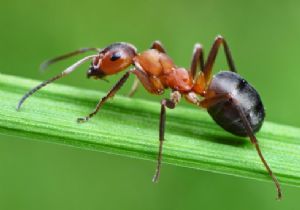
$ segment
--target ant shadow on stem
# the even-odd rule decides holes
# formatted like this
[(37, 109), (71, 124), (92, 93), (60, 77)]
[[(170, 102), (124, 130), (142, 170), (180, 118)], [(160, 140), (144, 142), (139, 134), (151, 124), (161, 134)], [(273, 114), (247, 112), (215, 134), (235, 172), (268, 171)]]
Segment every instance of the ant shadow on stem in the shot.
[(237, 147), (244, 147), (251, 144), (249, 140), (247, 140), (247, 137), (240, 137), (225, 133), (223, 135), (220, 130), (220, 132), (215, 133), (207, 131), (207, 126), (203, 126), (205, 130), (205, 131), (201, 130), (202, 125), (199, 125), (199, 129), (195, 130), (195, 128), (194, 127), (184, 126), (184, 127), (176, 125), (174, 125), (174, 124), (167, 127), (167, 131), (173, 133), (173, 134), (182, 136), (187, 137), (192, 139), (196, 139), (200, 141), (207, 141), (215, 143), (220, 144)]

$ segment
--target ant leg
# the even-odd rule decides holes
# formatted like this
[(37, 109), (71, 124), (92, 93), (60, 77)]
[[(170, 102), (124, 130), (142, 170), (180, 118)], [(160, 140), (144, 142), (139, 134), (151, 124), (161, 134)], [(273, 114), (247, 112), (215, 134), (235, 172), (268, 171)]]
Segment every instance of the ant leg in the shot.
[(136, 69), (135, 69), (131, 72), (134, 73), (147, 91), (150, 93), (158, 95), (161, 95), (164, 91), (164, 87), (159, 85), (156, 85), (155, 87), (155, 81), (151, 81), (151, 80), (147, 74), (144, 71), (141, 66), (140, 66), (136, 64)]
[(155, 174), (152, 180), (152, 181), (156, 183), (158, 181), (160, 174), (162, 157), (162, 153), (164, 138), (165, 129), (166, 113), (166, 107), (170, 109), (174, 109), (177, 103), (179, 102), (181, 95), (178, 91), (174, 91), (171, 95), (171, 100), (167, 99), (163, 99), (161, 102), (160, 122), (159, 125), (159, 150), (157, 160), (157, 165)]
[(70, 66), (62, 72), (54, 77), (47, 80), (43, 82), (26, 93), (20, 100), (18, 104), (16, 109), (19, 110), (26, 99), (40, 89), (53, 82), (69, 74), (75, 70), (78, 67), (82, 64), (98, 56), (99, 55), (90, 55), (92, 56), (88, 56), (78, 61), (77, 62)]
[(212, 97), (206, 98), (200, 101), (199, 104), (202, 108), (208, 108), (225, 100), (231, 100), (231, 98), (229, 94), (218, 94), (220, 95), (216, 95)]
[(155, 49), (162, 53), (166, 53), (166, 51), (163, 46), (161, 42), (157, 40), (158, 41), (154, 41), (151, 46), (150, 48), (153, 49)]
[(203, 71), (204, 69), (204, 54), (203, 49), (201, 44), (197, 43), (198, 44), (195, 44), (193, 52), (192, 60), (190, 68), (190, 75), (194, 81), (198, 65), (200, 64), (200, 70)]
[(234, 99), (228, 94), (221, 94), (223, 95), (219, 95), (209, 98), (200, 101), (200, 106), (204, 108), (207, 108), (225, 100), (231, 100), (239, 114), (240, 118), (241, 119), (248, 136), (249, 137), (252, 144), (254, 144), (256, 150), (259, 156), (267, 171), (271, 177), (276, 187), (277, 191), (277, 198), (281, 200), (282, 194), (280, 184), (267, 163), (261, 151), (257, 140), (254, 134), (251, 126), (243, 110), (242, 109)]
[[(160, 52), (162, 53), (166, 53), (166, 51), (160, 41), (154, 41), (151, 46), (150, 49), (155, 49)], [(130, 97), (132, 97), (135, 93), (136, 92), (139, 85), (139, 80), (137, 79), (135, 79), (130, 91), (128, 95)]]
[(135, 76), (133, 84), (129, 93), (128, 92), (128, 97), (132, 97), (135, 93), (136, 92), (139, 85), (139, 81)]
[(101, 99), (96, 106), (96, 107), (93, 112), (84, 117), (78, 118), (77, 121), (78, 123), (82, 123), (87, 121), (97, 113), (102, 106), (108, 99), (113, 97), (115, 94), (123, 85), (127, 80), (131, 72), (132, 71), (129, 71), (125, 73), (121, 78), (108, 93), (108, 94)]
[(261, 151), (259, 146), (258, 141), (255, 136), (252, 129), (250, 124), (244, 112), (241, 108), (237, 103), (238, 102), (234, 102), (237, 110), (239, 113), (240, 117), (242, 121), (246, 131), (251, 141), (251, 142), (255, 147), (260, 158), (266, 169), (271, 177), (272, 178), (277, 190), (277, 199), (279, 199), (279, 201), (282, 197), (282, 193), (280, 185), (276, 177), (273, 173), (271, 169), (267, 163)]
[(44, 70), (50, 65), (57, 62), (71, 57), (77, 55), (84, 53), (88, 51), (93, 51), (100, 52), (101, 50), (97, 48), (82, 48), (77, 50), (61, 55), (56, 57), (45, 61), (40, 65), (40, 69), (43, 70)]
[(101, 99), (96, 106), (96, 107), (93, 112), (86, 116), (87, 117), (78, 118), (76, 122), (81, 123), (85, 122), (95, 115), (106, 101), (110, 98), (114, 96), (116, 92), (120, 89), (127, 80), (130, 74), (131, 73), (135, 74), (141, 83), (142, 83), (146, 90), (147, 90), (151, 93), (156, 94), (160, 94), (161, 92), (161, 90), (153, 86), (146, 73), (143, 72), (143, 70), (132, 69), (125, 73), (122, 77), (109, 92), (106, 96)]
[(197, 94), (193, 92), (191, 92), (185, 95), (184, 96), (187, 101), (191, 103), (201, 107), (203, 108), (207, 108), (225, 100), (229, 100), (230, 98), (229, 94), (219, 94), (212, 97), (205, 98), (201, 100), (199, 99)]
[(223, 45), (225, 54), (229, 68), (231, 71), (236, 72), (236, 69), (233, 60), (232, 56), (227, 43), (223, 37), (221, 36), (217, 36), (209, 53), (208, 57), (206, 61), (205, 66), (203, 71), (206, 83), (210, 80), (212, 73), (213, 64), (214, 64), (217, 54), (221, 45)]
[(204, 96), (208, 85), (211, 79), (213, 66), (214, 65), (217, 54), (221, 45), (223, 45), (226, 58), (230, 71), (235, 72), (236, 72), (236, 70), (232, 56), (227, 43), (223, 37), (221, 36), (217, 36), (210, 51), (207, 59), (204, 65), (203, 69), (197, 77), (193, 88), (194, 91), (203, 96)]

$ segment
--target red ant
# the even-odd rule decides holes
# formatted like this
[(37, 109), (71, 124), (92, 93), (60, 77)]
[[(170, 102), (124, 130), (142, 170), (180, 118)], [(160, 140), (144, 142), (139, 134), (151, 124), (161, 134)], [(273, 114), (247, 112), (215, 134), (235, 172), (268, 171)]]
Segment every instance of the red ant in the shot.
[[(280, 185), (263, 156), (259, 147), (258, 142), (254, 134), (261, 128), (265, 115), (264, 107), (258, 93), (249, 83), (236, 73), (236, 69), (227, 43), (222, 36), (217, 36), (208, 55), (206, 62), (204, 62), (203, 47), (199, 44), (195, 45), (191, 64), (189, 72), (183, 68), (178, 68), (167, 54), (160, 42), (156, 41), (152, 44), (151, 48), (141, 53), (137, 53), (136, 49), (133, 45), (126, 43), (115, 43), (103, 49), (91, 48), (84, 48), (55, 58), (46, 62), (41, 66), (44, 68), (53, 63), (66, 58), (89, 51), (97, 51), (97, 54), (88, 56), (78, 61), (66, 69), (60, 74), (42, 83), (26, 93), (18, 103), (17, 110), (19, 110), (23, 102), (31, 95), (46, 85), (67, 75), (72, 72), (79, 66), (87, 61), (92, 60), (91, 65), (87, 73), (88, 78), (92, 77), (96, 79), (100, 79), (106, 76), (115, 74), (127, 68), (128, 66), (133, 65), (133, 68), (127, 71), (108, 93), (108, 94), (101, 99), (93, 112), (86, 116), (77, 120), (80, 123), (87, 121), (97, 113), (104, 103), (116, 93), (128, 79), (130, 74), (134, 74), (138, 80), (136, 80), (129, 95), (133, 95), (138, 86), (138, 82), (142, 83), (145, 89), (152, 94), (159, 95), (163, 94), (165, 89), (169, 88), (172, 90), (170, 99), (165, 98), (161, 100), (161, 107), (159, 127), (159, 148), (156, 171), (152, 181), (157, 182), (160, 174), (164, 136), (165, 130), (166, 108), (174, 109), (182, 96), (189, 102), (203, 108), (206, 108), (208, 112), (218, 125), (227, 131), (238, 136), (248, 136), (255, 147), (261, 160), (269, 174), (275, 183), (278, 195), (278, 200), (282, 197)], [(230, 71), (221, 71), (212, 77), (212, 69), (219, 49), (222, 44)], [(196, 77), (196, 71), (199, 65), (200, 72)], [(198, 96), (205, 97), (201, 101)]]

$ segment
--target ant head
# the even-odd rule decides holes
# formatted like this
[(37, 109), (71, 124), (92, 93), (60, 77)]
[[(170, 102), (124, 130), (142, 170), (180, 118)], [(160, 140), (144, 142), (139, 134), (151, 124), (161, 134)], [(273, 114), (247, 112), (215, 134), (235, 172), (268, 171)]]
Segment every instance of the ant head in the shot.
[(111, 75), (119, 72), (123, 70), (133, 63), (133, 59), (136, 55), (137, 54), (136, 49), (133, 45), (126, 43), (115, 43), (100, 51), (99, 56), (95, 57), (91, 64), (91, 65), (87, 73), (88, 78), (92, 77), (96, 79), (98, 79), (102, 78), (107, 75)]

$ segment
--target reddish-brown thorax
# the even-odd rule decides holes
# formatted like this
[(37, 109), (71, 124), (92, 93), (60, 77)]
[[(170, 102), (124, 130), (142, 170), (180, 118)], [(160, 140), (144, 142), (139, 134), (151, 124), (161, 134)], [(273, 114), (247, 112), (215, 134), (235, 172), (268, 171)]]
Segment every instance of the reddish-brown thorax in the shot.
[(134, 58), (134, 62), (136, 66), (142, 68), (138, 70), (142, 70), (148, 75), (150, 83), (157, 89), (164, 89), (168, 88), (179, 91), (179, 92), (184, 93), (191, 91), (193, 87), (193, 82), (187, 70), (183, 68), (178, 68), (173, 62), (171, 58), (164, 53), (159, 52), (155, 49), (151, 49), (143, 52), (139, 54)]

